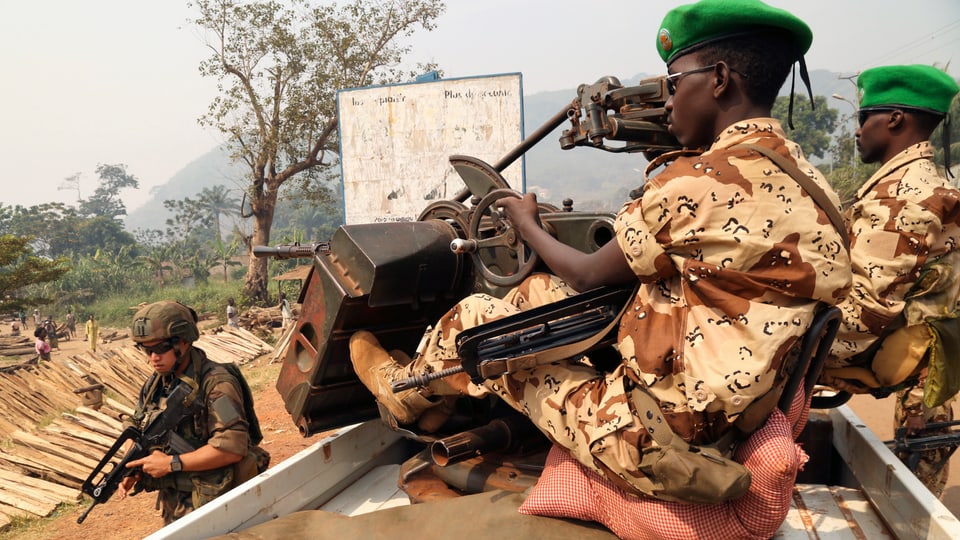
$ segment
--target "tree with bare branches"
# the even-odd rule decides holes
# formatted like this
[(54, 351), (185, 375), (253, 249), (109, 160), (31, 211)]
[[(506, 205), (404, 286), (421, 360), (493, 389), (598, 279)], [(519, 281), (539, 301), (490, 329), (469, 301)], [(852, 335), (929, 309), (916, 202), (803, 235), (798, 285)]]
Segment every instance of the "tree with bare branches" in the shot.
[[(322, 197), (338, 159), (336, 94), (337, 90), (401, 82), (436, 67), (423, 64), (405, 73), (401, 63), (411, 47), (405, 41), (419, 29), (430, 31), (445, 8), (442, 0), (355, 0), (342, 6), (327, 4), (314, 7), (308, 0), (271, 1), (199, 0), (191, 4), (200, 11), (195, 22), (212, 54), (200, 66), (201, 74), (219, 79), (219, 93), (200, 122), (223, 132), (234, 157), (250, 168), (246, 195), (253, 220), (252, 246), (269, 244), (276, 203), (283, 185), (296, 178), (299, 195)], [(251, 257), (245, 281), (245, 294), (254, 299), (267, 300), (267, 260)]]

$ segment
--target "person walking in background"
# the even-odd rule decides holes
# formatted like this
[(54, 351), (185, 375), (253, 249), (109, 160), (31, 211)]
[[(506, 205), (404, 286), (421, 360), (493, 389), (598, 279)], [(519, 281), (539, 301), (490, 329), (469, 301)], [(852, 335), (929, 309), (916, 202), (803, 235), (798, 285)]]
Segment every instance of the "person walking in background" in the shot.
[(279, 307), (281, 311), (282, 319), (282, 329), (286, 329), (290, 326), (292, 318), (292, 314), (290, 306), (285, 293), (281, 292), (280, 295), (280, 302)]
[(43, 327), (39, 326), (35, 328), (34, 335), (36, 339), (35, 342), (35, 350), (40, 360), (45, 360), (49, 361), (51, 358), (50, 354), (51, 348), (50, 344), (46, 342), (47, 332)]
[(72, 308), (68, 308), (65, 318), (66, 324), (67, 333), (67, 337), (72, 340), (76, 337), (76, 320), (75, 316), (72, 312)]
[(40, 309), (34, 309), (33, 313), (33, 317), (35, 325), (35, 327), (40, 327), (42, 322), (41, 317), (39, 310)]
[(27, 328), (26, 316), (25, 312), (21, 307), (18, 311), (18, 316), (20, 323), (22, 329), (26, 330)]
[(235, 305), (235, 300), (233, 297), (229, 297), (227, 301), (226, 316), (227, 314), (227, 322), (228, 326), (235, 328), (239, 328), (239, 318), (237, 309)]
[(85, 331), (86, 339), (89, 343), (89, 347), (91, 351), (96, 351), (96, 344), (98, 339), (99, 331), (98, 323), (96, 321), (93, 314), (90, 314), (88, 320), (85, 325)]
[(51, 348), (55, 349), (59, 349), (57, 328), (55, 323), (50, 316), (43, 322), (43, 326), (46, 331), (48, 340)]

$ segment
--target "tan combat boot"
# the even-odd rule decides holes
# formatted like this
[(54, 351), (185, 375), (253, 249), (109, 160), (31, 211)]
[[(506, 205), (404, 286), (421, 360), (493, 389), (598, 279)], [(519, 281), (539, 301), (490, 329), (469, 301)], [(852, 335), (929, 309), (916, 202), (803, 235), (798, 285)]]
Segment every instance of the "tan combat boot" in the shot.
[[(384, 349), (374, 335), (367, 331), (358, 331), (351, 336), (349, 346), (351, 359), (354, 369), (361, 381), (375, 397), (380, 405), (386, 408), (395, 418), (399, 424), (408, 424), (413, 422), (426, 410), (438, 404), (423, 396), (417, 388), (394, 393), (391, 388), (392, 383), (408, 377), (410, 370), (401, 364)], [(400, 358), (401, 361), (409, 362), (409, 358)], [(395, 352), (399, 357), (402, 353)]]

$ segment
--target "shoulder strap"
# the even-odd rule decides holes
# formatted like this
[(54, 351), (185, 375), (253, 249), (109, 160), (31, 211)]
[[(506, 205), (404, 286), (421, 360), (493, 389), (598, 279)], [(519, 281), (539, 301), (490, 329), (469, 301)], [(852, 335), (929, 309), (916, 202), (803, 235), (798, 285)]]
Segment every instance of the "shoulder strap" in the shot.
[(745, 143), (733, 146), (733, 148), (745, 148), (756, 151), (769, 159), (795, 180), (827, 215), (832, 224), (841, 237), (845, 247), (849, 250), (849, 240), (845, 224), (839, 211), (831, 202), (822, 188), (817, 184), (794, 163), (773, 150), (756, 144)]

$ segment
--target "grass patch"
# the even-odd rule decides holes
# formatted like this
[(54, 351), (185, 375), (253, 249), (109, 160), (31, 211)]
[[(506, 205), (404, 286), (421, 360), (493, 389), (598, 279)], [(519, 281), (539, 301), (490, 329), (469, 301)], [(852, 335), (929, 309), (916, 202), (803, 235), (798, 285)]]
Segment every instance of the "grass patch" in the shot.
[(277, 362), (260, 366), (246, 367), (242, 367), (241, 370), (251, 389), (255, 394), (272, 387), (276, 384), (282, 364), (281, 362)]
[(11, 517), (11, 523), (9, 528), (0, 533), (0, 540), (15, 540), (27, 538), (38, 538), (43, 537), (46, 528), (55, 520), (61, 516), (75, 512), (78, 508), (88, 506), (93, 500), (85, 496), (80, 503), (63, 503), (59, 504), (51, 515), (46, 517), (35, 517), (19, 516)]
[[(115, 296), (101, 299), (83, 309), (93, 314), (99, 321), (101, 327), (108, 326), (122, 328), (129, 326), (132, 318), (141, 302), (150, 303), (163, 300), (175, 300), (193, 308), (199, 313), (215, 313), (220, 323), (225, 323), (226, 299), (232, 296), (242, 302), (243, 281), (234, 281), (226, 283), (214, 281), (192, 287), (180, 286), (170, 286), (154, 290), (147, 294), (133, 297), (123, 296)], [(78, 322), (78, 332), (82, 333), (84, 320)], [(238, 305), (238, 309), (242, 310), (250, 306)]]

